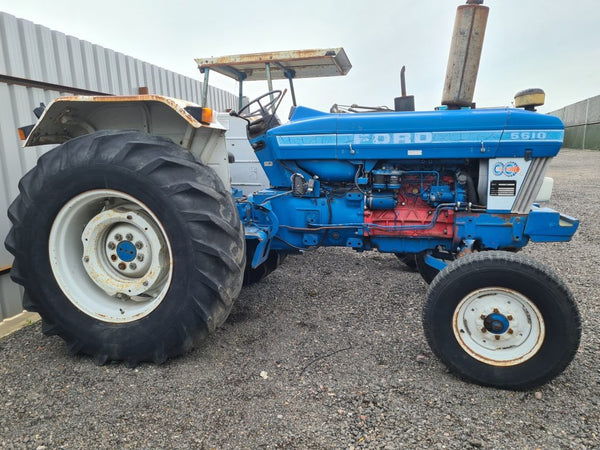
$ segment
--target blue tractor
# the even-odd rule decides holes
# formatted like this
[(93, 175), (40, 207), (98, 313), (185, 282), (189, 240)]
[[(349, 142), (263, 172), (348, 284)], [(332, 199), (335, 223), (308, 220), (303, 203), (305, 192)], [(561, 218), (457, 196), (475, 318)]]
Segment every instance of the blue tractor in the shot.
[(424, 333), (433, 351), (456, 375), (475, 383), (509, 389), (527, 389), (544, 383), (561, 373), (574, 358), (580, 339), (580, 318), (570, 290), (548, 268), (517, 253), (529, 242), (569, 241), (577, 229), (578, 221), (537, 203), (548, 199), (552, 181), (543, 174), (563, 143), (564, 126), (558, 118), (535, 113), (543, 94), (537, 89), (517, 94), (515, 108), (476, 109), (471, 103), (479, 55), (470, 53), (484, 34), (472, 29), (487, 18), (487, 8), (473, 0), (458, 9), (443, 106), (432, 112), (414, 112), (414, 100), (405, 94), (395, 100), (395, 109), (336, 106), (328, 113), (294, 105), (293, 77), (345, 74), (350, 67), (343, 49), (246, 55), (197, 61), (207, 77), (210, 70), (225, 73), (241, 82), (261, 78), (289, 78), (294, 106), (286, 124), (275, 115), (285, 92), (273, 90), (241, 107), (231, 120), (246, 120), (249, 142), (271, 185), (248, 195), (230, 186), (229, 165), (233, 162), (221, 124), (207, 107), (159, 96), (61, 98), (50, 104), (29, 134), (25, 145), (62, 144), (41, 157), (37, 166), (20, 181), (20, 195), (8, 210), (13, 225), (5, 244), (15, 257), (11, 278), (24, 286), (23, 306), (42, 315), (44, 333), (64, 337), (72, 351), (92, 355), (98, 364), (120, 359), (133, 366), (142, 361), (162, 362), (188, 350), (224, 322), (242, 285), (258, 282), (276, 268), (284, 256), (328, 245), (391, 253), (414, 265), (430, 287), (423, 314)]

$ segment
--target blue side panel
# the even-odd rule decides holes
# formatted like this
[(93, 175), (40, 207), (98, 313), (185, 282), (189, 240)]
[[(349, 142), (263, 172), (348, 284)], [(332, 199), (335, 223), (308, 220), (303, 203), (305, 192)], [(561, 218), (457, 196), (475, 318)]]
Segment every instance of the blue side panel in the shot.
[[(278, 221), (277, 237), (271, 242), (271, 250), (281, 250), (302, 249), (320, 245), (331, 246), (348, 246), (348, 242), (361, 242), (364, 234), (363, 222), (364, 198), (362, 194), (353, 192), (329, 193), (327, 197), (302, 198), (285, 195), (285, 191), (278, 191), (269, 189), (254, 194), (250, 200), (255, 204), (261, 204), (274, 213)], [(328, 230), (316, 224), (337, 224), (339, 223), (348, 224), (340, 228)], [(248, 214), (243, 214), (242, 219), (246, 226), (250, 223)]]
[(527, 244), (528, 239), (524, 231), (527, 220), (527, 216), (509, 214), (463, 213), (457, 213), (455, 217), (455, 240), (465, 240), (478, 241), (483, 243), (486, 249), (516, 248), (521, 248)]

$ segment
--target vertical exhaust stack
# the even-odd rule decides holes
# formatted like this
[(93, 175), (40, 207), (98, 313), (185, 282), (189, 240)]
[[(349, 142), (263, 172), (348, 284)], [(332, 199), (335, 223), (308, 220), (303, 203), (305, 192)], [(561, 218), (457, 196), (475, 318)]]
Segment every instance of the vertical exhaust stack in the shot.
[(467, 4), (459, 6), (457, 10), (448, 63), (442, 101), (442, 105), (446, 105), (450, 108), (468, 107), (472, 105), (485, 32), (489, 10), (488, 6), (483, 6), (483, 0), (467, 0)]
[(400, 73), (401, 77), (401, 90), (402, 96), (394, 98), (395, 107), (395, 111), (415, 111), (415, 101), (414, 96), (407, 96), (406, 92), (406, 88), (405, 71), (407, 67), (403, 66)]

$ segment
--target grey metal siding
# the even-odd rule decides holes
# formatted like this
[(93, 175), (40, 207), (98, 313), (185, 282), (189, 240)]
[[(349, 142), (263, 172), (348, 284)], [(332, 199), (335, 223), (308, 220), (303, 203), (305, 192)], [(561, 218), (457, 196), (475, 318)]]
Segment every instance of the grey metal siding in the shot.
[(600, 150), (600, 95), (569, 105), (549, 114), (559, 117), (564, 123), (566, 128), (565, 133), (564, 146), (570, 148), (576, 148)]
[[(199, 80), (192, 79), (117, 52), (16, 17), (0, 11), (0, 88), (0, 271), (12, 263), (12, 257), (4, 247), (3, 243), (11, 225), (5, 212), (18, 193), (18, 180), (34, 166), (39, 155), (53, 147), (47, 146), (22, 149), (16, 128), (36, 121), (31, 110), (42, 102), (47, 104), (60, 95), (71, 95), (79, 90), (117, 95), (137, 95), (140, 87), (148, 87), (149, 93), (169, 96), (199, 103), (201, 98), (202, 84)], [(21, 312), (21, 289), (10, 280), (8, 274), (0, 274), (0, 320)], [(218, 111), (237, 107), (237, 96), (231, 93), (211, 87), (209, 91), (209, 106)], [(37, 83), (49, 83), (63, 90), (41, 89)]]

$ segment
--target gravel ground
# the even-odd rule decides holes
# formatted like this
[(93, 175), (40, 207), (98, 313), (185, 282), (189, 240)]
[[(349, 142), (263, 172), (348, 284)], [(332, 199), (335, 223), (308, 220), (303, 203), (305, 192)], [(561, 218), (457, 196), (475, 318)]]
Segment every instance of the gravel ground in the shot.
[(98, 367), (87, 357), (69, 355), (61, 339), (42, 337), (39, 323), (0, 340), (0, 446), (8, 448), (269, 448), (284, 447), (307, 448), (600, 448), (600, 339), (596, 329), (600, 319), (598, 264), (600, 260), (600, 218), (597, 206), (600, 193), (600, 152), (566, 150), (553, 164), (549, 174), (556, 180), (552, 206), (583, 221), (571, 244), (532, 244), (523, 251), (553, 268), (569, 285), (577, 298), (583, 318), (583, 337), (578, 355), (563, 375), (534, 392), (510, 392), (475, 386), (458, 380), (432, 355), (425, 341), (420, 318), (427, 287), (417, 274), (409, 272), (393, 255), (354, 252), (344, 249), (324, 249), (288, 259), (279, 269), (262, 282), (243, 291), (227, 323), (198, 350), (160, 366), (142, 365), (132, 370), (121, 364)]

